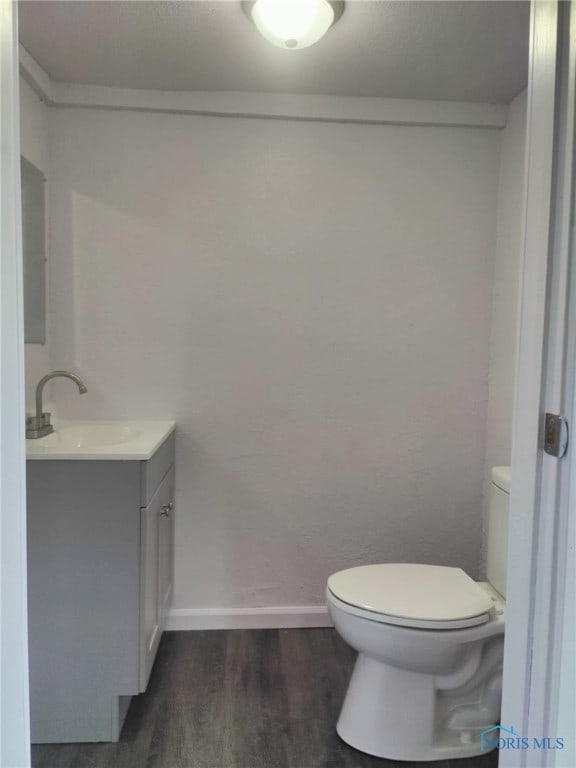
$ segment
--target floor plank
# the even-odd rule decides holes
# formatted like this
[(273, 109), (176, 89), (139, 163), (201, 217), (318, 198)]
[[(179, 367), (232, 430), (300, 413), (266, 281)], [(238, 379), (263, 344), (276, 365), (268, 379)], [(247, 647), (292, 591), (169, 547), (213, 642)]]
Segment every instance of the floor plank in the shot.
[[(37, 745), (32, 748), (33, 768), (397, 768), (423, 767), (425, 763), (397, 763), (368, 756), (349, 747), (337, 737), (335, 725), (354, 661), (354, 654), (331, 629), (288, 629), (284, 630), (256, 630), (169, 632), (164, 634), (146, 694), (133, 698), (120, 741), (116, 744)], [(428, 764), (437, 768), (497, 768), (497, 753), (469, 759), (433, 762)]]

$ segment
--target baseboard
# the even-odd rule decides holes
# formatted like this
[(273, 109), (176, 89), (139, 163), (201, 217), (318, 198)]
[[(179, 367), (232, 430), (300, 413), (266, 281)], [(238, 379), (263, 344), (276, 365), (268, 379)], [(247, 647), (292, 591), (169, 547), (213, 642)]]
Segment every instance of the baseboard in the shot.
[(169, 613), (166, 630), (234, 629), (333, 627), (326, 606), (281, 606), (279, 607), (172, 609)]

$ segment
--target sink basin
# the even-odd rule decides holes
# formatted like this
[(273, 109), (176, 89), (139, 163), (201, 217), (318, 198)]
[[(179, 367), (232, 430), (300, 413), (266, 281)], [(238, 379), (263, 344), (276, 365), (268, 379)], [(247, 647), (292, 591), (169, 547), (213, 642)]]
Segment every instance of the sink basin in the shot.
[(133, 426), (118, 424), (84, 424), (64, 427), (38, 441), (44, 446), (78, 449), (119, 445), (136, 439), (140, 434), (140, 430)]
[(26, 454), (28, 459), (105, 460), (147, 460), (175, 428), (174, 422), (162, 421), (65, 421), (55, 422), (53, 433), (43, 438), (26, 440)]

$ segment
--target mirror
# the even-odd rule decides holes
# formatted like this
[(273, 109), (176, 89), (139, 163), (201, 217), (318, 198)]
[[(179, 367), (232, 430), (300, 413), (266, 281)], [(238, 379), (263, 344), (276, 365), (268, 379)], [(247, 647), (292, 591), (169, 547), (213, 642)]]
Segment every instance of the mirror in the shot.
[(46, 179), (42, 172), (25, 158), (21, 157), (22, 221), (23, 271), (24, 291), (24, 335), (26, 343), (44, 344), (46, 339), (45, 265), (46, 261), (45, 244), (45, 185)]

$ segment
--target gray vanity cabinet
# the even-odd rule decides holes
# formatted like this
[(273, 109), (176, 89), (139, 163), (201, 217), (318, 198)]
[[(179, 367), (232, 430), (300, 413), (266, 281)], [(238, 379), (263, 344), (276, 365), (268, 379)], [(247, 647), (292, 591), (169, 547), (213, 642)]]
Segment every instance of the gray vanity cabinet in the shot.
[(162, 632), (165, 626), (172, 596), (173, 502), (173, 472), (169, 472), (161, 483), (149, 504), (141, 509), (141, 558), (143, 565), (141, 572), (142, 617), (140, 628), (141, 633), (140, 642), (140, 691), (143, 692), (146, 688)]
[(145, 690), (169, 610), (172, 593), (173, 545), (174, 438), (171, 434), (148, 461), (126, 460), (28, 460), (28, 549), (31, 734), (33, 743), (101, 741), (117, 741), (132, 696)]

